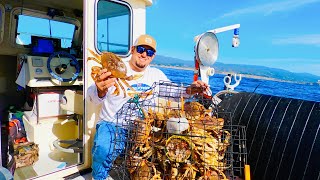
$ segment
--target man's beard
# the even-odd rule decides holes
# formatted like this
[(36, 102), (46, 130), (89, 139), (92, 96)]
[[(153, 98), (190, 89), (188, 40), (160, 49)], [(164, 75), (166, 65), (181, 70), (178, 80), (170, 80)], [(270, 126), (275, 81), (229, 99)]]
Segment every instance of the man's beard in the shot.
[(144, 64), (140, 64), (137, 62), (136, 61), (136, 66), (140, 68), (145, 68), (147, 66)]

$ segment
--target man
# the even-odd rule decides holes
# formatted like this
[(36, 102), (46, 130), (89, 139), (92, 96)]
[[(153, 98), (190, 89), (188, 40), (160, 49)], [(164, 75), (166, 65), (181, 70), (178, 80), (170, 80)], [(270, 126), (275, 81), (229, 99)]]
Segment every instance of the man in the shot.
[[(112, 167), (113, 162), (122, 151), (125, 145), (124, 144), (126, 136), (126, 130), (118, 126), (119, 122), (116, 118), (116, 114), (120, 109), (131, 97), (127, 95), (125, 99), (122, 90), (119, 96), (113, 94), (115, 87), (115, 78), (110, 78), (111, 73), (104, 69), (98, 73), (98, 81), (90, 87), (89, 86), (88, 93), (89, 99), (96, 104), (103, 104), (99, 116), (100, 120), (96, 126), (96, 133), (94, 139), (94, 144), (92, 150), (92, 175), (94, 179), (105, 179), (108, 175)], [(155, 56), (156, 50), (156, 41), (149, 35), (140, 35), (131, 48), (131, 59), (125, 63), (127, 67), (127, 75), (140, 75), (139, 79), (128, 81), (128, 82), (136, 91), (141, 92), (145, 90), (150, 89), (154, 82), (157, 82), (161, 80), (166, 81), (170, 81), (161, 70), (149, 66)], [(208, 88), (207, 84), (200, 81), (192, 83), (199, 87), (202, 86)]]

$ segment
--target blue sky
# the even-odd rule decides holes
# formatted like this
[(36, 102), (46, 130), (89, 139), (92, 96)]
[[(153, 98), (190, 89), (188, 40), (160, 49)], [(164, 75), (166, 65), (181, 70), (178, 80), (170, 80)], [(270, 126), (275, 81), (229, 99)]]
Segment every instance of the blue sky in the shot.
[(259, 65), (288, 70), (294, 72), (307, 72), (320, 76), (320, 0), (303, 0), (253, 1), (246, 0), (238, 1), (198, 0), (154, 0), (152, 6), (147, 9), (147, 33), (155, 37), (158, 43), (157, 54), (167, 56), (179, 58), (185, 60), (193, 60), (195, 43), (193, 39), (197, 35), (209, 30), (225, 26), (236, 24), (240, 24), (240, 44), (239, 48), (232, 48), (231, 46), (233, 31), (229, 31), (217, 34), (219, 42), (219, 54), (217, 62), (229, 64), (242, 64)]

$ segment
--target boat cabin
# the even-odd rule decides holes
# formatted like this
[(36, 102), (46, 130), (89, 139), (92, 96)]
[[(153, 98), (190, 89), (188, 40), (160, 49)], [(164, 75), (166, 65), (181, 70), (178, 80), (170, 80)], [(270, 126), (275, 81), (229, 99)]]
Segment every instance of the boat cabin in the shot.
[[(129, 51), (134, 39), (146, 31), (146, 7), (152, 5), (152, 0), (136, 0), (132, 1), (108, 0), (72, 0), (68, 1), (58, 0), (5, 0), (0, 2), (0, 117), (2, 125), (1, 165), (14, 173), (14, 180), (35, 178), (52, 179), (58, 179), (91, 167), (91, 146), (99, 109), (86, 100), (85, 96), (87, 87), (93, 82), (90, 75), (91, 66), (98, 64), (93, 61), (86, 61), (88, 48), (97, 53), (105, 51), (114, 52), (126, 61), (131, 56)], [(15, 140), (8, 138), (8, 133), (14, 129), (10, 126), (19, 126), (18, 130), (23, 127), (24, 131), (14, 135)], [(21, 153), (28, 148), (32, 150), (29, 156)], [(20, 157), (13, 155), (20, 149)], [(19, 140), (21, 146), (17, 147)]]

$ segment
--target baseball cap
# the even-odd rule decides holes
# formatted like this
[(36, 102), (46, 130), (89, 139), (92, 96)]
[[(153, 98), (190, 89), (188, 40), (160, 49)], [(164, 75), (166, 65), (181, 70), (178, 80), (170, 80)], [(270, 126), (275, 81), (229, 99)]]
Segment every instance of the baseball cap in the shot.
[(149, 46), (155, 50), (156, 52), (156, 42), (154, 38), (152, 36), (148, 35), (144, 34), (146, 35), (140, 35), (136, 40), (134, 44), (134, 46), (145, 45)]

